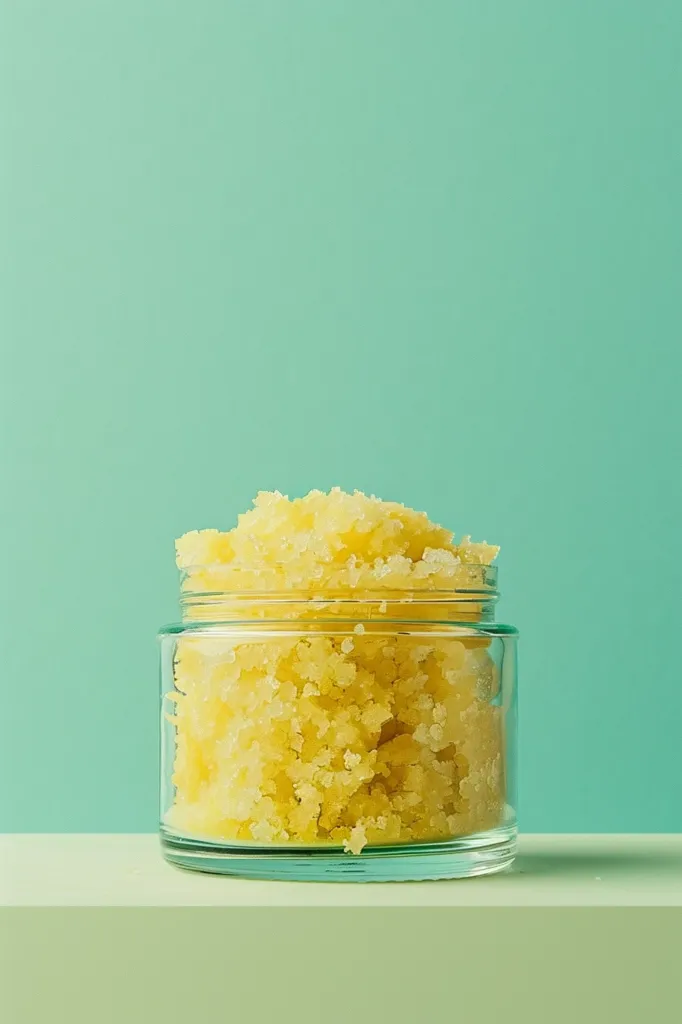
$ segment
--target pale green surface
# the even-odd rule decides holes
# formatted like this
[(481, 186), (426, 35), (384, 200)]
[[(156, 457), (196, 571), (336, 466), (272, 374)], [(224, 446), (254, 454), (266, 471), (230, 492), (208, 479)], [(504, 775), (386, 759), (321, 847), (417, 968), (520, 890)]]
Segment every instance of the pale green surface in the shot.
[(682, 836), (545, 835), (520, 837), (519, 854), (511, 871), (494, 876), (456, 881), (368, 884), (292, 883), (230, 878), (182, 871), (163, 862), (156, 835), (21, 835), (0, 836), (0, 906), (33, 906), (294, 907), (420, 907), (673, 906), (682, 907)]
[[(503, 544), (501, 615), (521, 628), (521, 825), (531, 831), (673, 831), (682, 828), (679, 661), (675, 645), (680, 506), (679, 293), (682, 140), (679, 129), (681, 5), (673, 0), (494, 0), (236, 2), (232, 0), (18, 3), (2, 0), (0, 34), (2, 339), (3, 635), (0, 828), (10, 831), (151, 831), (156, 820), (156, 626), (175, 615), (172, 539), (187, 528), (231, 524), (258, 488), (358, 487), (420, 507), (457, 529)], [(642, 563), (652, 573), (644, 604), (640, 587)]]
[(76, 1024), (181, 1024), (232, 1020), (252, 1024), (427, 1024), (460, 1020), (476, 1023), (595, 1024), (602, 1022), (671, 1024), (679, 1020), (680, 995), (679, 950), (682, 939), (682, 911), (656, 908), (558, 909), (244, 909), (136, 910), (0, 910), (0, 956), (6, 971), (1, 998), (10, 1024), (38, 1024), (48, 1020)]

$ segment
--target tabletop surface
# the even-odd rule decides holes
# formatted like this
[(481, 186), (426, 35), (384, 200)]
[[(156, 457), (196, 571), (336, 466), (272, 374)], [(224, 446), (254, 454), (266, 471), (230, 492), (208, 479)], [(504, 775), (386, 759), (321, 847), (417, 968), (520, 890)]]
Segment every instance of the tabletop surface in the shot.
[(465, 880), (397, 883), (312, 883), (261, 881), (204, 875), (175, 868), (162, 860), (157, 835), (143, 834), (0, 834), (0, 905), (22, 907), (53, 906), (195, 906), (247, 907), (270, 906), (294, 907), (395, 906), (682, 906), (682, 835), (521, 835), (516, 865), (505, 874)]

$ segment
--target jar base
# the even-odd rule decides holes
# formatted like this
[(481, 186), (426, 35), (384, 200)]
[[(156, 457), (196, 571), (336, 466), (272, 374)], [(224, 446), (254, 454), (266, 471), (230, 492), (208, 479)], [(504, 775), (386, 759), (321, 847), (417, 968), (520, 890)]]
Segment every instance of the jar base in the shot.
[(414, 881), (465, 878), (498, 873), (510, 867), (515, 857), (517, 829), (514, 823), (481, 833), (437, 842), (394, 846), (370, 846), (358, 855), (348, 854), (338, 847), (300, 848), (269, 848), (261, 846), (243, 846), (191, 838), (161, 826), (162, 854), (169, 863), (182, 868), (208, 873), (247, 878), (288, 881), (333, 882), (367, 882)]

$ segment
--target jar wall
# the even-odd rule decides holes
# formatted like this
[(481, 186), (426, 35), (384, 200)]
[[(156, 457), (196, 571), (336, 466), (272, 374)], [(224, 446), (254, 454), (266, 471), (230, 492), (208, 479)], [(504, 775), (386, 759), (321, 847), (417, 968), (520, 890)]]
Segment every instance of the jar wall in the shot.
[(162, 727), (161, 798), (162, 835), (168, 858), (186, 866), (267, 877), (354, 878), (451, 877), (502, 869), (513, 858), (516, 796), (516, 631), (490, 624), (483, 628), (428, 623), (323, 622), (249, 623), (177, 627), (161, 634)]

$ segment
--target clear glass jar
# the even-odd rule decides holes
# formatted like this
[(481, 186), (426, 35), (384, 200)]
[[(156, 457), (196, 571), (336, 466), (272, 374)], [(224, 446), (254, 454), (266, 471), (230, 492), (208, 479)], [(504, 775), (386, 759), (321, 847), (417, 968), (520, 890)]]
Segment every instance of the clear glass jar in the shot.
[(161, 629), (162, 736), (161, 749), (161, 837), (165, 857), (176, 865), (205, 871), (261, 878), (368, 881), (466, 877), (499, 871), (512, 864), (516, 837), (516, 629), (494, 622), (498, 570), (474, 564), (453, 591), (308, 593), (223, 592), (182, 589), (182, 623)]

